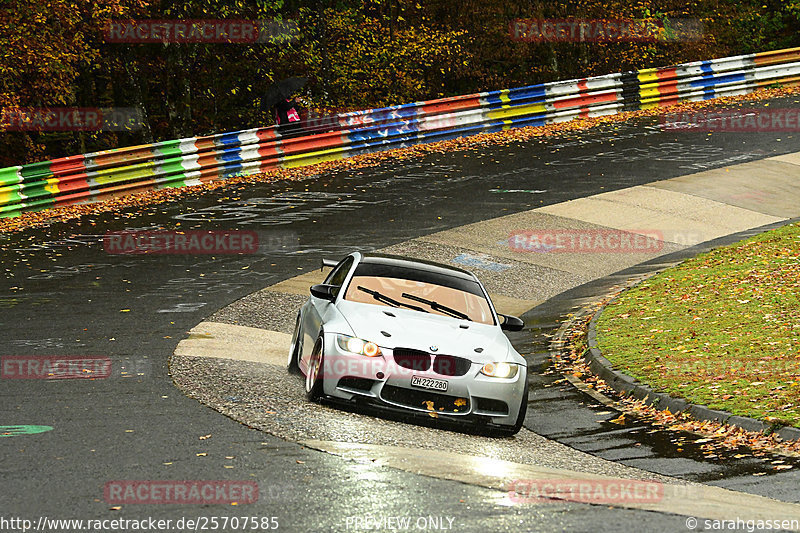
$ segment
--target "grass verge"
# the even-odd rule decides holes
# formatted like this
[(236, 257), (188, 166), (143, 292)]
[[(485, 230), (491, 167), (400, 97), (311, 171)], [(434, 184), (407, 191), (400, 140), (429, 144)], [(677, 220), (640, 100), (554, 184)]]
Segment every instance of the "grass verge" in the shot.
[(651, 278), (621, 295), (607, 306), (597, 324), (598, 343), (604, 355), (620, 370), (660, 390), (698, 404), (773, 423), (800, 427), (800, 225), (792, 224), (698, 256)]

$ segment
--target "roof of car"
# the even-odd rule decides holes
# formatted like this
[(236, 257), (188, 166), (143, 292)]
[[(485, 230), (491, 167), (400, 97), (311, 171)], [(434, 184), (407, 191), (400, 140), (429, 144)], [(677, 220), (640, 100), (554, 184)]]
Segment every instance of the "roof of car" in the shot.
[(443, 274), (464, 279), (475, 280), (475, 276), (470, 272), (457, 267), (435, 262), (388, 254), (370, 253), (363, 253), (361, 262), (366, 263), (391, 265), (401, 267), (410, 268)]

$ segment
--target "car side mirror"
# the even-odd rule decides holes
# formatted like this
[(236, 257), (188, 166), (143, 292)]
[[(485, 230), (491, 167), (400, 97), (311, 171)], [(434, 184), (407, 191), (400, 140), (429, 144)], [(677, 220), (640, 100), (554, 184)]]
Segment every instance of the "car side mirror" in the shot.
[(500, 326), (502, 330), (509, 331), (521, 331), (524, 327), (524, 322), (519, 318), (514, 316), (497, 313), (501, 319)]
[(326, 259), (323, 258), (321, 261), (321, 270), (322, 270), (326, 267), (332, 268), (337, 266), (339, 262), (339, 261), (336, 260)]
[(310, 291), (311, 295), (315, 297), (333, 302), (336, 298), (336, 291), (337, 287), (333, 285), (323, 284), (318, 284), (310, 287)]

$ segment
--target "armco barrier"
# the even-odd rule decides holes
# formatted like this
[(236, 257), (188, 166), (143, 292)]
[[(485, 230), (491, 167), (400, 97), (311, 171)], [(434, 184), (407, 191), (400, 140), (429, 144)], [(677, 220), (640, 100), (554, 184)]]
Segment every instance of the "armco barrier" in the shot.
[(31, 164), (0, 169), (0, 217), (16, 216), (24, 212), (118, 196), (147, 190), (187, 186), (280, 168), (298, 167), (375, 151), (518, 127), (531, 126), (669, 105), (682, 102), (745, 94), (769, 85), (800, 86), (800, 48), (795, 48), (684, 64), (510, 89), (340, 114), (325, 121), (326, 132), (313, 131), (289, 138), (274, 126), (203, 137), (196, 137), (68, 157)]

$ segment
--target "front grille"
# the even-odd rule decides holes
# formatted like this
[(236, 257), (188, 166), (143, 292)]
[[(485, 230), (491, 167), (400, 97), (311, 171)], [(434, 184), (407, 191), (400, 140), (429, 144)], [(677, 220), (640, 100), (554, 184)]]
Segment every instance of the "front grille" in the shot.
[(401, 367), (417, 371), (428, 371), (431, 367), (431, 356), (426, 352), (418, 350), (402, 348), (395, 348), (393, 351), (393, 356), (396, 363)]
[(402, 405), (413, 408), (426, 410), (439, 413), (463, 413), (468, 412), (470, 407), (468, 398), (461, 398), (431, 391), (425, 391), (409, 389), (389, 385), (385, 385), (382, 390), (381, 397), (385, 401)]
[(437, 354), (433, 356), (425, 351), (403, 348), (395, 348), (393, 351), (393, 356), (396, 363), (400, 366), (407, 369), (418, 371), (426, 371), (431, 370), (438, 374), (446, 376), (464, 376), (469, 370), (472, 363), (469, 359), (448, 355)]
[(472, 363), (469, 359), (447, 355), (436, 355), (434, 358), (432, 368), (435, 373), (447, 376), (464, 376), (469, 370)]

